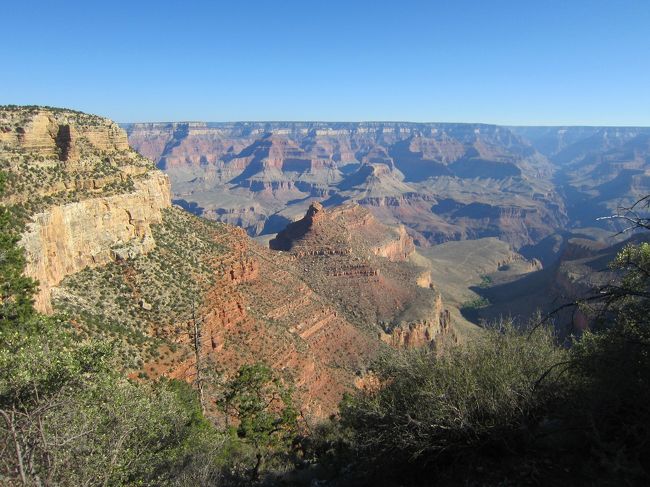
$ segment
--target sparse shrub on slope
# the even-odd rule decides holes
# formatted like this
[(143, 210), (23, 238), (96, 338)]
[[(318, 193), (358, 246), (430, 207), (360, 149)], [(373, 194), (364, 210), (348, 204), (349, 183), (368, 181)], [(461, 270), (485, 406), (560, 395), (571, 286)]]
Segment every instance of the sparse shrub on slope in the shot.
[[(354, 447), (367, 461), (403, 464), (415, 463), (420, 468), (438, 462), (457, 462), (481, 452), (516, 451), (527, 440), (560, 393), (554, 382), (554, 365), (566, 361), (566, 352), (556, 346), (552, 334), (547, 329), (537, 329), (530, 337), (506, 324), (499, 328), (488, 330), (481, 339), (452, 349), (439, 356), (428, 350), (406, 352), (380, 361), (376, 368), (377, 379), (382, 386), (376, 389), (367, 389), (342, 404), (341, 415), (343, 425), (354, 431)], [(540, 377), (545, 374), (547, 380), (539, 382)]]
[(594, 306), (601, 316), (600, 329), (586, 334), (572, 348), (572, 373), (577, 377), (576, 404), (575, 410), (580, 412), (572, 418), (574, 426), (584, 432), (585, 440), (598, 466), (609, 475), (615, 475), (633, 482), (650, 482), (650, 244), (645, 243), (638, 245), (631, 245), (621, 251), (611, 266), (624, 273), (620, 280), (602, 289), (598, 305)]
[[(120, 353), (123, 367), (127, 369), (138, 369), (138, 359), (143, 361), (158, 357), (158, 348), (165, 343), (162, 337), (151, 337), (150, 328), (167, 329), (172, 334), (172, 329), (191, 318), (193, 306), (198, 306), (203, 292), (214, 282), (216, 270), (210, 261), (223, 252), (223, 246), (214, 240), (223, 232), (223, 225), (198, 218), (176, 208), (163, 210), (163, 222), (152, 227), (156, 246), (149, 254), (95, 268), (89, 268), (67, 277), (54, 292), (53, 301), (56, 310), (65, 313), (82, 324), (89, 334), (99, 339), (122, 339)], [(145, 309), (142, 302), (151, 304)]]
[(169, 381), (145, 384), (129, 380), (117, 373), (111, 344), (82, 337), (66, 320), (38, 315), (31, 306), (35, 287), (33, 281), (21, 277), (24, 259), (12, 229), (14, 224), (7, 209), (0, 207), (1, 238), (0, 283), (2, 302), (0, 326), (0, 459), (0, 484), (5, 485), (213, 485), (221, 476), (220, 455), (225, 439), (202, 417), (196, 395), (187, 385)]

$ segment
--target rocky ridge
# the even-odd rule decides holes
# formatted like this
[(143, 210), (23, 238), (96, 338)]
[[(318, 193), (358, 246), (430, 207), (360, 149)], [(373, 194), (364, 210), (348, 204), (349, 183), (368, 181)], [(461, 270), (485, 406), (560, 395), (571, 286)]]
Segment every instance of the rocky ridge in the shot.
[[(451, 240), (497, 236), (518, 247), (536, 242), (563, 224), (563, 206), (550, 181), (554, 170), (546, 159), (507, 128), (477, 124), (432, 124), (394, 123), (245, 122), (241, 123), (126, 124), (131, 144), (170, 174), (175, 199), (193, 212), (244, 227), (250, 235), (275, 233), (305, 212), (312, 201), (318, 200), (328, 207), (351, 201), (369, 207), (384, 223), (404, 225), (421, 246)], [(511, 212), (514, 207), (523, 208), (520, 214)], [(236, 210), (242, 207), (248, 208), (244, 214)], [(477, 212), (472, 203), (480, 205)]]
[(304, 279), (321, 294), (336, 302), (351, 322), (374, 331), (385, 342), (398, 347), (434, 346), (445, 340), (456, 341), (448, 312), (444, 309), (440, 295), (433, 286), (430, 273), (426, 269), (409, 262), (415, 251), (414, 243), (403, 227), (391, 228), (382, 224), (365, 208), (353, 203), (326, 210), (320, 203), (313, 203), (302, 219), (290, 224), (269, 243), (271, 249), (287, 253), (298, 262)]

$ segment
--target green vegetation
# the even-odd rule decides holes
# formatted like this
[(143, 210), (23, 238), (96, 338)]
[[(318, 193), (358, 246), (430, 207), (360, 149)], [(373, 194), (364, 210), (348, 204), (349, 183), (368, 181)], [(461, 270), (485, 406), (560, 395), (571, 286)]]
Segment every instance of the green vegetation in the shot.
[[(193, 392), (182, 385), (166, 381), (145, 384), (129, 381), (115, 371), (110, 346), (80, 339), (66, 322), (53, 318), (37, 316), (27, 322), (20, 322), (21, 329), (4, 330), (0, 346), (0, 414), (3, 418), (0, 436), (7, 447), (0, 455), (3, 476), (25, 485), (123, 485), (127, 484), (158, 485), (173, 480), (176, 476), (193, 477), (206, 473), (202, 449), (222, 445), (226, 439), (202, 417)], [(210, 476), (218, 476), (219, 468), (214, 459)]]
[(461, 305), (461, 309), (464, 310), (478, 309), (486, 307), (490, 305), (490, 301), (484, 297), (479, 297), (465, 302)]
[[(120, 352), (125, 368), (137, 368), (138, 360), (146, 360), (157, 356), (156, 350), (164, 341), (162, 337), (155, 339), (150, 336), (149, 329), (155, 325), (157, 329), (166, 331), (168, 337), (172, 342), (187, 330), (176, 330), (175, 325), (190, 319), (193, 305), (199, 307), (199, 297), (213, 283), (216, 275), (210, 260), (223, 253), (223, 246), (215, 240), (223, 233), (223, 225), (195, 217), (178, 209), (172, 208), (164, 210), (162, 223), (151, 228), (157, 245), (148, 255), (112, 263), (100, 268), (88, 269), (67, 277), (60, 286), (53, 298), (55, 309), (78, 321), (91, 336), (104, 339), (120, 339), (123, 343)], [(151, 307), (143, 307), (142, 302), (148, 303)]]
[(518, 441), (525, 423), (541, 418), (542, 407), (556, 398), (555, 377), (550, 377), (538, 387), (534, 387), (537, 380), (556, 363), (566, 360), (565, 352), (557, 347), (550, 332), (541, 328), (529, 337), (518, 332), (508, 323), (501, 328), (487, 331), (484, 336), (464, 346), (456, 347), (440, 356), (429, 350), (408, 351), (399, 356), (381, 359), (376, 365), (375, 372), (379, 381), (386, 385), (377, 392), (366, 393), (344, 403), (341, 412), (344, 424), (356, 429), (355, 438), (362, 456), (378, 461), (409, 461), (421, 458), (426, 462), (440, 454), (460, 456), (477, 448), (507, 448)]
[(479, 287), (483, 288), (487, 288), (491, 286), (492, 284), (492, 279), (490, 276), (486, 275), (482, 275), (481, 277), (481, 281), (479, 285)]
[[(18, 246), (20, 226), (11, 211), (4, 206), (0, 206), (0, 291), (1, 295), (0, 312), (0, 331), (14, 322), (29, 319), (33, 313), (32, 298), (36, 288), (36, 284), (33, 280), (26, 278), (22, 275), (25, 264), (25, 259), (22, 251)], [(6, 176), (0, 172), (0, 195), (4, 191)]]
[(239, 423), (235, 431), (238, 437), (251, 447), (255, 457), (255, 463), (250, 473), (252, 482), (259, 480), (261, 471), (270, 456), (288, 452), (297, 430), (297, 412), (292, 403), (292, 389), (266, 365), (259, 363), (258, 364), (242, 366), (235, 377), (226, 384), (225, 392), (219, 403), (227, 417), (234, 417)]

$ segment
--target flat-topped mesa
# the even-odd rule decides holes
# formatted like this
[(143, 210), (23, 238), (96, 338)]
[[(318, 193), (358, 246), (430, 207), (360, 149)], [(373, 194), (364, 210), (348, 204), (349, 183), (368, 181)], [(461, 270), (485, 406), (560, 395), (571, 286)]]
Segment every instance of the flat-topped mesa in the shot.
[(20, 243), (26, 250), (26, 275), (39, 281), (39, 291), (36, 298), (36, 306), (40, 311), (51, 312), (50, 291), (65, 277), (86, 268), (102, 265), (114, 259), (127, 258), (150, 251), (155, 245), (150, 225), (162, 221), (162, 209), (171, 206), (170, 184), (166, 175), (155, 169), (152, 163), (129, 148), (126, 134), (116, 123), (101, 117), (68, 110), (43, 107), (0, 107), (0, 161), (9, 181), (2, 203), (20, 206), (28, 216)]

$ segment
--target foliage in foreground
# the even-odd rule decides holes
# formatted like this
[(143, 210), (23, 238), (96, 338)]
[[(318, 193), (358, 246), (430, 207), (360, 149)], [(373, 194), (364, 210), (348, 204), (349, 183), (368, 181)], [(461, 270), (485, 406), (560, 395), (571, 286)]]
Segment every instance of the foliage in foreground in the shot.
[[(289, 387), (265, 365), (244, 366), (226, 386), (220, 405), (237, 424), (228, 431), (220, 431), (203, 416), (196, 394), (187, 384), (166, 380), (150, 383), (133, 381), (116, 372), (113, 345), (84, 336), (63, 318), (40, 316), (31, 306), (35, 283), (21, 275), (25, 260), (17, 244), (17, 225), (8, 209), (0, 208), (0, 485), (246, 485), (281, 480), (307, 486), (317, 479), (332, 485), (430, 485), (432, 481), (445, 485), (647, 485), (650, 480), (650, 244), (627, 247), (612, 264), (622, 278), (603, 291), (602, 328), (587, 333), (568, 350), (557, 345), (551, 332), (541, 327), (523, 332), (507, 324), (487, 330), (481, 339), (437, 354), (427, 350), (393, 353), (379, 359), (374, 368), (374, 386), (357, 392), (342, 403), (339, 417), (313, 428), (309, 435), (296, 439), (296, 416)], [(290, 460), (303, 468), (286, 475)], [(292, 454), (301, 448), (302, 461)], [(591, 301), (585, 311), (599, 308)]]
[(581, 309), (593, 312), (597, 325), (566, 349), (557, 344), (549, 330), (539, 327), (520, 331), (508, 325), (486, 330), (481, 339), (450, 350), (440, 356), (428, 351), (406, 352), (379, 360), (374, 370), (379, 387), (365, 389), (348, 398), (341, 406), (340, 418), (325, 426), (310, 441), (311, 454), (321, 466), (329, 465), (328, 476), (338, 485), (349, 483), (385, 485), (395, 481), (424, 486), (434, 477), (441, 485), (647, 485), (650, 480), (650, 244), (626, 247), (611, 265), (621, 276)]
[[(25, 262), (23, 251), (18, 245), (19, 226), (9, 209), (0, 206), (0, 288), (2, 292), (0, 311), (0, 445), (0, 484), (5, 485), (165, 485), (197, 485), (215, 482), (220, 475), (220, 452), (225, 436), (219, 433), (203, 418), (195, 394), (187, 385), (171, 381), (145, 384), (129, 380), (117, 372), (112, 345), (79, 336), (71, 324), (59, 318), (39, 315), (32, 306), (36, 283), (22, 275)], [(0, 177), (0, 195), (4, 180)]]
[(102, 344), (78, 342), (64, 323), (52, 318), (37, 317), (21, 329), (3, 334), (0, 352), (0, 414), (5, 423), (0, 431), (8, 446), (0, 456), (3, 474), (24, 484), (69, 485), (122, 485), (137, 482), (147, 485), (161, 484), (200, 465), (192, 465), (200, 443), (204, 446), (223, 443), (201, 416), (192, 392), (183, 384), (166, 381), (150, 384), (132, 382), (113, 372), (110, 348)]
[(250, 481), (259, 481), (260, 473), (269, 457), (276, 456), (280, 453), (288, 453), (297, 430), (297, 410), (293, 407), (292, 390), (279, 375), (263, 363), (242, 366), (226, 386), (224, 395), (218, 403), (228, 417), (232, 417), (239, 423), (234, 430), (239, 438), (249, 446), (254, 454), (255, 461), (250, 473)]
[[(538, 423), (550, 403), (558, 399), (557, 374), (553, 372), (554, 364), (566, 361), (566, 353), (554, 344), (553, 336), (546, 330), (540, 329), (529, 338), (506, 324), (502, 330), (490, 330), (480, 339), (461, 347), (454, 348), (439, 357), (429, 350), (406, 352), (397, 359), (384, 359), (377, 364), (376, 373), (382, 388), (362, 392), (354, 399), (343, 403), (341, 413), (344, 425), (354, 429), (356, 448), (366, 458), (377, 462), (390, 458), (396, 461), (416, 461), (421, 465), (433, 462), (442, 455), (476, 454), (478, 450), (512, 450), (534, 432), (528, 426)], [(546, 381), (538, 382), (539, 377), (548, 373)]]

